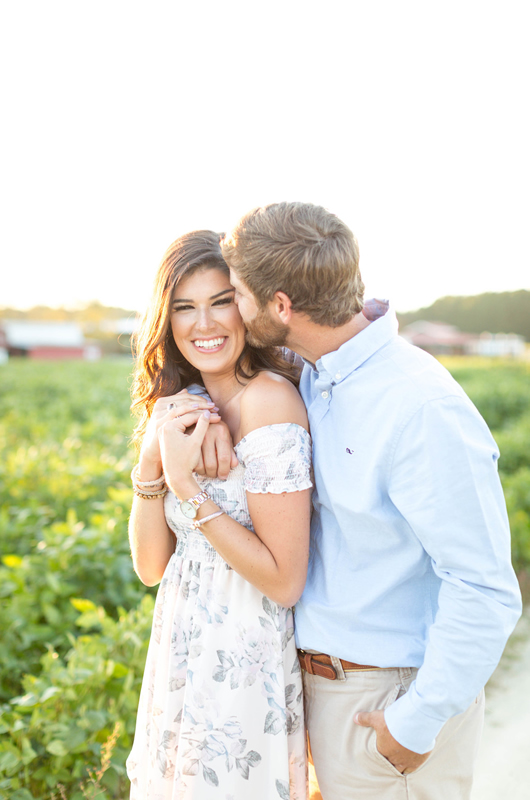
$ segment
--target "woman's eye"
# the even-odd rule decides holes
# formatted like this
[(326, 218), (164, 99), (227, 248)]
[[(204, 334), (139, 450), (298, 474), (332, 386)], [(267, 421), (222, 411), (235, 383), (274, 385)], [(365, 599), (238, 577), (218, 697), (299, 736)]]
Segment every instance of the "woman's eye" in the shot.
[(228, 305), (232, 303), (234, 299), (230, 296), (231, 297), (222, 298), (214, 303), (214, 306)]
[(174, 307), (173, 311), (178, 312), (178, 311), (189, 310), (193, 308), (193, 306), (189, 305), (180, 305)]

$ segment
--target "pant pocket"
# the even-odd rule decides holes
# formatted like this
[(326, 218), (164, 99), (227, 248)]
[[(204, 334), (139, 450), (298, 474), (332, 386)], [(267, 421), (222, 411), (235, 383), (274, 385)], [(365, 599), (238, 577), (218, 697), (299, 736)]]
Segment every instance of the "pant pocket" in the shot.
[(377, 748), (377, 735), (375, 729), (371, 729), (368, 745), (368, 751), (378, 765), (378, 767), (383, 769), (387, 772), (404, 781), (405, 777), (386, 757), (381, 754)]
[(407, 689), (402, 683), (396, 683), (393, 689), (389, 693), (387, 697), (383, 706), (383, 710), (384, 710), (394, 703), (400, 697), (406, 693)]
[[(368, 751), (373, 758), (377, 763), (379, 767), (383, 768), (394, 776), (404, 780), (405, 777), (399, 771), (385, 756), (381, 754), (377, 748), (377, 735), (375, 729), (371, 729), (368, 744)], [(383, 705), (383, 711), (394, 703), (398, 699), (406, 693), (407, 687), (401, 683), (397, 683), (389, 693)]]

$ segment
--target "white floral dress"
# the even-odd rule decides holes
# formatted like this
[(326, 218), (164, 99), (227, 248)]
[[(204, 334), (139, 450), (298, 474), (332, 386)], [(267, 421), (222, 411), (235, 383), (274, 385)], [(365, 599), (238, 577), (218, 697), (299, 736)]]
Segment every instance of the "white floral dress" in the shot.
[[(228, 566), (199, 530), (190, 529), (190, 521), (181, 514), (178, 499), (170, 492), (165, 497), (165, 518), (177, 537), (176, 549), (168, 564), (157, 594), (153, 625), (139, 705), (134, 745), (127, 762), (133, 800), (303, 800), (307, 797), (306, 753), (301, 674), (295, 646), (292, 611), (273, 602)], [(291, 492), (311, 488), (310, 469), (311, 444), (309, 434), (298, 425), (290, 423), (261, 427), (243, 438), (235, 447), (239, 462), (226, 481), (195, 476), (198, 483), (224, 511), (247, 528), (252, 529), (245, 493)]]

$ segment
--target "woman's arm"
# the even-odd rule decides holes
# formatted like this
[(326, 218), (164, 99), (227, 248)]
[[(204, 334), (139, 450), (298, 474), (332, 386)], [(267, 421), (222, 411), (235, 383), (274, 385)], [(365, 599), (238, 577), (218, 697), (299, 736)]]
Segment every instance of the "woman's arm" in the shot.
[[(310, 488), (299, 491), (261, 494), (247, 493), (249, 510), (256, 533), (249, 530), (225, 514), (204, 524), (201, 529), (207, 539), (228, 564), (269, 598), (286, 607), (293, 605), (299, 598), (305, 585), (309, 548)], [(241, 436), (265, 425), (288, 422), (294, 422), (307, 429), (307, 418), (303, 403), (295, 388), (282, 377), (262, 373), (248, 385), (242, 397), (241, 410)], [(186, 437), (179, 420), (168, 422), (160, 431), (161, 449), (168, 485), (182, 501), (201, 491), (192, 474), (209, 421), (206, 416), (202, 415), (193, 434)], [(198, 521), (220, 509), (212, 499), (199, 506)]]
[[(160, 582), (166, 567), (175, 549), (175, 536), (166, 523), (163, 497), (148, 500), (134, 496), (129, 523), (129, 538), (134, 568), (141, 581), (146, 585), (153, 586)], [(143, 482), (157, 480), (162, 474), (162, 460), (158, 438), (158, 429), (170, 420), (180, 416), (185, 424), (190, 425), (195, 424), (202, 411), (213, 406), (209, 400), (184, 391), (166, 398), (161, 398), (156, 402), (143, 439), (137, 471), (137, 478)], [(174, 404), (173, 411), (168, 411), (169, 402)], [(214, 421), (221, 419), (215, 414)]]
[(134, 569), (141, 581), (148, 586), (153, 586), (159, 583), (167, 565), (175, 549), (175, 536), (168, 526), (165, 519), (163, 497), (150, 500), (134, 497), (129, 524), (129, 538)]

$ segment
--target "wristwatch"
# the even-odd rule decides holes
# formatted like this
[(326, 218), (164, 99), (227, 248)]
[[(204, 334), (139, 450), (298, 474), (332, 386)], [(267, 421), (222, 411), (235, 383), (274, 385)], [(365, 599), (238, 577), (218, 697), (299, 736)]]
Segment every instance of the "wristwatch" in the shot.
[(180, 510), (184, 516), (190, 519), (195, 519), (199, 508), (203, 503), (209, 499), (211, 499), (207, 492), (203, 491), (193, 497), (180, 503)]

